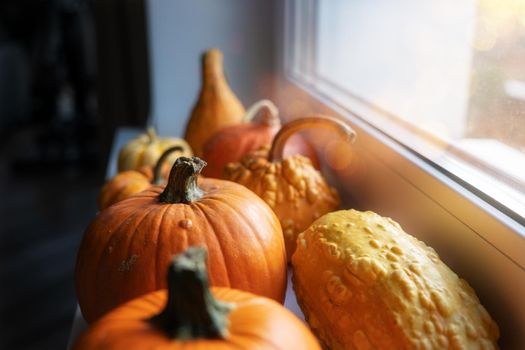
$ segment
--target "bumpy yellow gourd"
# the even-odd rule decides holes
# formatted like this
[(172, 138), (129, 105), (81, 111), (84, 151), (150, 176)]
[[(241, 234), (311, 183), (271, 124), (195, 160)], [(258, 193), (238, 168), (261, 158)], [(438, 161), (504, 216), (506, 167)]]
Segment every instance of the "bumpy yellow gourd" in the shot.
[(145, 166), (149, 166), (153, 167), (164, 152), (169, 148), (176, 146), (180, 146), (182, 151), (172, 153), (166, 160), (167, 166), (171, 167), (179, 156), (191, 157), (193, 153), (190, 145), (184, 140), (179, 138), (163, 137), (159, 137), (155, 132), (154, 128), (150, 127), (145, 134), (141, 134), (137, 137), (131, 140), (120, 149), (118, 157), (118, 172), (130, 170), (138, 170)]
[(313, 167), (311, 160), (299, 154), (284, 158), (283, 153), (286, 142), (291, 136), (304, 129), (313, 128), (325, 128), (335, 131), (347, 141), (352, 142), (355, 137), (354, 131), (346, 124), (338, 120), (320, 115), (314, 115), (309, 117), (297, 119), (284, 125), (275, 137), (272, 143), (272, 148), (265, 146), (256, 151), (247, 154), (238, 163), (230, 163), (224, 168), (223, 178), (242, 184), (257, 194), (272, 208), (279, 218), (283, 230), (288, 261), (296, 248), (297, 235), (304, 230), (316, 219), (322, 215), (334, 210), (339, 206), (340, 200), (336, 190), (330, 186), (320, 172)]
[(300, 305), (309, 323), (325, 344), (332, 349), (497, 349), (499, 329), (466, 281), (460, 278), (443, 263), (434, 250), (407, 233), (394, 221), (371, 212), (349, 210), (330, 213), (318, 219), (304, 232), (299, 235), (297, 249), (292, 258), (294, 287)]

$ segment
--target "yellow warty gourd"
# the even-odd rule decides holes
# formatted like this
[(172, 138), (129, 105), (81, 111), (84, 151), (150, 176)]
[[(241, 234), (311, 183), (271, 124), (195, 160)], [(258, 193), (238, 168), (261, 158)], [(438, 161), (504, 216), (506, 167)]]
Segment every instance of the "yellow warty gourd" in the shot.
[(181, 146), (181, 151), (172, 153), (166, 160), (166, 165), (171, 168), (177, 158), (181, 156), (190, 157), (193, 155), (192, 149), (186, 141), (180, 138), (166, 137), (159, 137), (153, 127), (149, 127), (146, 133), (142, 134), (131, 140), (120, 149), (118, 157), (118, 172), (130, 170), (138, 170), (145, 166), (149, 166), (154, 167), (163, 152), (174, 146)]
[(243, 185), (253, 191), (271, 207), (279, 218), (283, 230), (288, 262), (296, 248), (297, 235), (304, 230), (316, 219), (324, 214), (335, 210), (339, 206), (340, 200), (336, 190), (330, 186), (323, 176), (313, 165), (310, 159), (297, 154), (284, 158), (284, 146), (291, 136), (304, 129), (326, 129), (334, 131), (347, 142), (353, 142), (356, 133), (345, 123), (333, 118), (321, 115), (313, 115), (308, 117), (296, 119), (284, 125), (273, 139), (271, 149), (266, 146), (245, 155), (239, 162), (226, 164), (223, 174), (223, 178)]
[(499, 329), (466, 281), (460, 278), (442, 262), (434, 250), (407, 233), (394, 221), (371, 212), (347, 210), (327, 214), (318, 219), (304, 232), (299, 235), (296, 250), (292, 258), (294, 287), (298, 301), (310, 325), (329, 349), (497, 349)]

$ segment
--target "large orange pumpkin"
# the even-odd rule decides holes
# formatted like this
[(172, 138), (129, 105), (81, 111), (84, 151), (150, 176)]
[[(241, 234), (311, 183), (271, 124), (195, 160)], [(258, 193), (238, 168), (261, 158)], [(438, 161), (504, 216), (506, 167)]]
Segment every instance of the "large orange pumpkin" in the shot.
[[(209, 165), (202, 171), (205, 176), (220, 178), (227, 163), (239, 161), (246, 154), (259, 148), (264, 145), (270, 145), (274, 137), (281, 128), (281, 122), (277, 107), (269, 100), (261, 100), (250, 107), (243, 119), (243, 123), (223, 128), (212, 136), (204, 146), (203, 157)], [(284, 158), (296, 154), (301, 154), (309, 158), (315, 167), (319, 169), (319, 164), (315, 150), (300, 134), (293, 134), (286, 144), (284, 151)]]
[(339, 197), (335, 189), (330, 187), (320, 172), (315, 169), (309, 159), (300, 155), (296, 155), (284, 158), (283, 153), (286, 142), (290, 136), (299, 131), (308, 128), (325, 128), (336, 131), (347, 141), (353, 141), (355, 133), (348, 125), (336, 119), (320, 115), (297, 119), (284, 125), (274, 139), (272, 145), (272, 149), (264, 148), (248, 154), (237, 163), (230, 163), (225, 167), (224, 178), (241, 184), (253, 191), (269, 204), (279, 218), (283, 229), (288, 259), (290, 259), (296, 247), (296, 236), (305, 229), (318, 217), (337, 208), (340, 202)]
[(103, 317), (82, 334), (74, 345), (73, 350), (117, 350), (140, 349), (172, 350), (183, 349), (266, 349), (287, 350), (291, 349), (310, 350), (320, 350), (319, 344), (308, 328), (291, 313), (275, 301), (238, 290), (218, 287), (209, 288), (205, 263), (206, 251), (201, 248), (190, 248), (183, 254), (175, 257), (169, 269), (168, 280), (168, 289), (151, 293), (120, 306)]
[(137, 170), (128, 170), (119, 173), (109, 180), (102, 188), (99, 194), (97, 202), (99, 210), (103, 210), (111, 205), (129, 197), (146, 189), (153, 185), (159, 185), (165, 182), (166, 173), (165, 162), (173, 152), (181, 152), (185, 151), (182, 147), (177, 145), (164, 151), (158, 160), (154, 169), (150, 166), (145, 166)]
[(209, 248), (210, 276), (212, 285), (231, 287), (255, 293), (282, 302), (286, 286), (286, 259), (280, 224), (272, 210), (252, 192), (240, 185), (228, 181), (204, 178), (197, 183), (197, 176), (206, 163), (198, 158), (179, 157), (172, 169), (166, 187), (156, 186), (115, 204), (99, 213), (87, 229), (78, 253), (76, 269), (76, 288), (80, 307), (84, 316), (89, 323), (116, 306), (148, 292), (164, 288), (166, 267), (173, 254), (181, 252), (191, 245), (203, 245)]

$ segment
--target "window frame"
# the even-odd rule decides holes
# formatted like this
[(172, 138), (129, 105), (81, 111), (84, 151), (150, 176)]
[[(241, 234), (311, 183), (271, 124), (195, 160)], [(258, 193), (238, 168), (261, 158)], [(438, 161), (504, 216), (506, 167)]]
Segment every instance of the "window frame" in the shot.
[[(364, 99), (352, 92), (348, 91), (321, 75), (317, 74), (315, 67), (316, 59), (316, 34), (317, 23), (316, 8), (320, 0), (306, 0), (301, 2), (293, 1), (288, 2), (288, 11), (294, 15), (293, 24), (285, 27), (285, 34), (286, 42), (294, 44), (284, 46), (293, 48), (284, 51), (284, 71), (286, 76), (300, 85), (304, 86), (336, 104), (345, 106), (348, 111), (402, 144), (436, 168), (450, 177), (500, 211), (522, 225), (525, 225), (525, 183), (502, 171), (485, 159), (473, 155), (462, 149), (456, 141), (443, 138), (426, 130), (419, 128), (415, 125)], [(297, 55), (301, 57), (300, 64), (294, 63)], [(299, 40), (293, 40), (294, 32), (298, 34)], [(298, 20), (297, 15), (304, 16), (306, 20)]]
[[(286, 0), (282, 6), (282, 31), (277, 31), (279, 66), (281, 78), (276, 85), (276, 102), (284, 112), (291, 99), (300, 98), (307, 102), (310, 111), (320, 111), (347, 120), (357, 132), (356, 154), (362, 154), (360, 160), (373, 175), (358, 184), (360, 188), (352, 188), (351, 179), (331, 174), (335, 181), (341, 183), (343, 191), (350, 192), (361, 210), (374, 210), (401, 223), (405, 230), (434, 247), (447, 264), (474, 287), (483, 303), (495, 317), (502, 330), (502, 347), (517, 348), (516, 345), (525, 346), (525, 337), (515, 333), (525, 328), (525, 307), (521, 301), (525, 288), (525, 227), (521, 217), (513, 216), (467, 183), (401, 143), (369, 121), (375, 119), (374, 115), (382, 112), (358, 99), (348, 99), (349, 103), (343, 107), (321, 89), (312, 68), (313, 44), (306, 39), (315, 28), (315, 21), (311, 21), (309, 28), (298, 28), (298, 24), (293, 21), (294, 16), (301, 12), (309, 16), (313, 16), (317, 0)], [(301, 54), (308, 57), (302, 70), (294, 69), (294, 49), (306, 41)], [(418, 198), (426, 203), (417, 209), (418, 203), (393, 198), (388, 194), (396, 193), (395, 187), (406, 189), (408, 198)], [(493, 286), (499, 287), (498, 296), (505, 301), (507, 307), (501, 307), (502, 303), (494, 297)], [(302, 37), (294, 42), (293, 30), (303, 33)], [(413, 217), (412, 211), (417, 211), (417, 218)], [(516, 315), (507, 318), (509, 312)], [(482, 277), (484, 269), (488, 274)]]

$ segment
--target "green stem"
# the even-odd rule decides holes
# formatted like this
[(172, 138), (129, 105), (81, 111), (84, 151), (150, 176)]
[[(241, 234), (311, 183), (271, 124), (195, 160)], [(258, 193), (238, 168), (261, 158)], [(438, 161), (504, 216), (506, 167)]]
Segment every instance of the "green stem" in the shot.
[(232, 310), (233, 305), (219, 301), (210, 293), (207, 269), (206, 267), (207, 253), (206, 249), (202, 247), (190, 247), (184, 252), (174, 257), (168, 269), (168, 293), (166, 306), (161, 312), (150, 319), (150, 321), (165, 332), (169, 337), (180, 340), (209, 339), (224, 338), (228, 332), (228, 314)]
[(152, 184), (157, 185), (161, 185), (164, 181), (162, 177), (162, 167), (166, 159), (174, 152), (184, 152), (184, 148), (181, 146), (177, 145), (169, 148), (165, 150), (161, 156), (159, 158), (153, 170), (153, 177)]
[(196, 201), (201, 198), (204, 194), (203, 190), (198, 187), (197, 182), (198, 175), (207, 163), (198, 157), (187, 158), (189, 157), (179, 157), (174, 164), (171, 170), (166, 187), (159, 197), (160, 202), (173, 204), (176, 203), (190, 203)]

